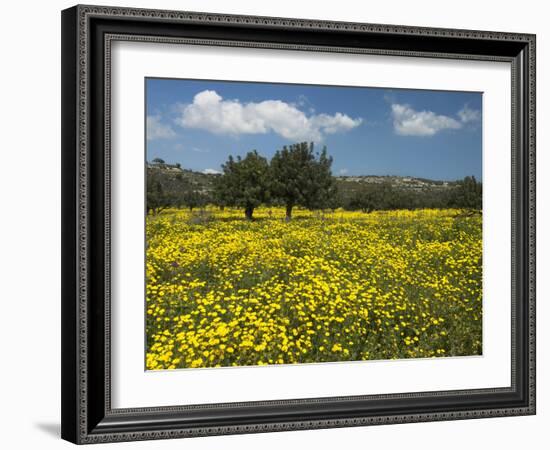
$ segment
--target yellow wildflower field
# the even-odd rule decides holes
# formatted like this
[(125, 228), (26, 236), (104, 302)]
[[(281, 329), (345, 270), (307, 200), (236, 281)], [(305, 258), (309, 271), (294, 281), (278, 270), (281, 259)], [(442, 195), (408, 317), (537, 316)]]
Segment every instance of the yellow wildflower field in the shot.
[(377, 211), (369, 213), (342, 211), (323, 213), (297, 209), (291, 222), (284, 221), (284, 208), (260, 207), (254, 213), (255, 221), (245, 221), (241, 209), (208, 207), (200, 211), (171, 209), (146, 218), (146, 368), (150, 370), (234, 366), (479, 355), (482, 350), (482, 217), (455, 210)]

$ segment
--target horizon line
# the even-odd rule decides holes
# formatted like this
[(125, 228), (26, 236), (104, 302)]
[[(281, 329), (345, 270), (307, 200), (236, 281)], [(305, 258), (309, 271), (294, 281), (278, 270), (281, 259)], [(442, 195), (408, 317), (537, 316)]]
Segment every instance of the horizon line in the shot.
[[(467, 177), (474, 177), (479, 182), (481, 182), (482, 178), (472, 174), (465, 175), (461, 177), (449, 179), (450, 178), (433, 178), (424, 176), (410, 175), (387, 174), (381, 175), (371, 173), (369, 174), (333, 174), (331, 175), (336, 178), (372, 177), (382, 178), (386, 177), (407, 178), (432, 181), (437, 182), (450, 182), (461, 181)], [(175, 163), (164, 162), (163, 165), (175, 167), (180, 164), (180, 169), (204, 175), (218, 176), (223, 174), (223, 172), (215, 173), (205, 173), (206, 169), (198, 170), (184, 167), (181, 163)], [(146, 160), (146, 165), (155, 166), (155, 163)]]

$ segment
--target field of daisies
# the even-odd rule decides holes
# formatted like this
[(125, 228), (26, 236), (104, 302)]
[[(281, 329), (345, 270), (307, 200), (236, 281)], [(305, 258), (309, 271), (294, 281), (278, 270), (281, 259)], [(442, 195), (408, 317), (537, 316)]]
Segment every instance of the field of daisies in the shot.
[(292, 220), (286, 222), (284, 209), (264, 207), (255, 210), (255, 221), (245, 221), (239, 209), (208, 207), (198, 211), (172, 209), (146, 218), (146, 368), (150, 370), (235, 366), (480, 355), (482, 348), (482, 217), (457, 210), (376, 211), (369, 213), (337, 210), (328, 214), (297, 209)]

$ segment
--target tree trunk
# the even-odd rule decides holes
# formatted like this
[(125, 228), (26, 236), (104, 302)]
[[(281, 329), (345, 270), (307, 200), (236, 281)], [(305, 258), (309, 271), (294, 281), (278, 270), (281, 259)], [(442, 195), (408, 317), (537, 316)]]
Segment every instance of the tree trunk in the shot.
[(286, 207), (286, 220), (289, 221), (291, 220), (293, 204), (287, 204)]
[(253, 216), (254, 207), (248, 206), (245, 209), (245, 216), (247, 220), (252, 220)]

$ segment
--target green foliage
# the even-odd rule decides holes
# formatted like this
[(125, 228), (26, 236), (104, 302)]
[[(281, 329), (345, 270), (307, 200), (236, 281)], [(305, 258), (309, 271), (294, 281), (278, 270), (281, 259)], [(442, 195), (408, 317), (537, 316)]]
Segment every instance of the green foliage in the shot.
[(183, 206), (187, 207), (191, 212), (195, 208), (200, 207), (205, 207), (209, 200), (208, 196), (199, 192), (191, 190), (185, 190), (180, 196), (179, 206)]
[(361, 210), (365, 212), (370, 212), (376, 210), (384, 210), (434, 208), (442, 209), (447, 208), (460, 208), (480, 210), (482, 206), (482, 184), (476, 181), (474, 177), (467, 177), (460, 181), (452, 182), (445, 186), (430, 182), (431, 186), (420, 189), (414, 189), (393, 186), (390, 182), (372, 183), (351, 182), (338, 180), (338, 194), (337, 205), (347, 210)]
[(157, 214), (161, 211), (173, 205), (175, 201), (175, 196), (165, 191), (164, 187), (163, 187), (160, 174), (156, 171), (148, 171), (147, 182), (147, 213), (152, 212), (153, 214)]
[(468, 176), (463, 179), (454, 190), (449, 200), (449, 206), (456, 207), (460, 207), (474, 209), (482, 209), (482, 184), (476, 180), (474, 176)]
[(275, 199), (285, 205), (287, 219), (291, 218), (293, 206), (299, 205), (310, 209), (326, 207), (337, 191), (331, 172), (332, 158), (327, 155), (326, 146), (320, 154), (314, 154), (314, 143), (303, 142), (284, 147), (276, 152), (271, 161), (270, 168), (271, 193)]
[(160, 166), (156, 165), (147, 167), (147, 211), (156, 214), (169, 207), (186, 207), (193, 211), (194, 208), (203, 207), (209, 203), (213, 203), (212, 188), (213, 183), (212, 176), (181, 169), (177, 164), (173, 166), (164, 165)]
[(364, 185), (361, 190), (355, 192), (353, 196), (348, 201), (346, 209), (355, 210), (361, 210), (365, 212), (370, 212), (379, 209), (381, 210), (386, 209), (392, 209), (388, 207), (394, 204), (394, 194), (392, 186), (388, 183), (383, 183), (379, 185)]
[(266, 202), (269, 196), (268, 187), (268, 174), (269, 166), (266, 158), (260, 156), (256, 150), (248, 152), (244, 159), (239, 156), (235, 159), (230, 155), (226, 163), (222, 165), (223, 175), (216, 180), (215, 187), (215, 196), (221, 205), (243, 207), (245, 210), (245, 218), (252, 219), (254, 209), (261, 204)]

